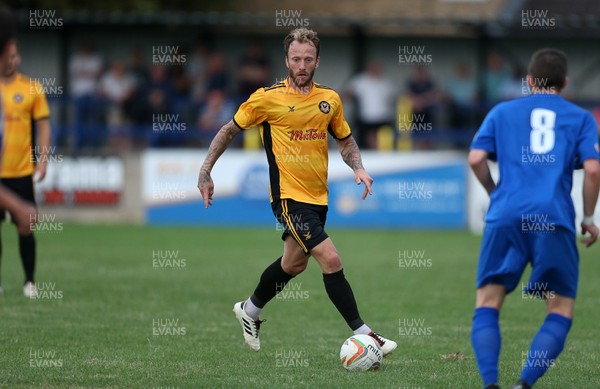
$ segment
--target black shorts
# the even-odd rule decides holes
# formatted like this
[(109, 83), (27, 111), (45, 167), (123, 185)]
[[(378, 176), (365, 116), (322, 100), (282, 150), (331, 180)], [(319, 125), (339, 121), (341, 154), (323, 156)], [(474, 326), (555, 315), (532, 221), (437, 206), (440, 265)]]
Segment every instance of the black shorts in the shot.
[(324, 229), (328, 207), (323, 205), (317, 205), (298, 202), (290, 199), (282, 199), (271, 203), (273, 212), (283, 229), (282, 240), (285, 240), (288, 235), (292, 236), (294, 240), (298, 243), (303, 250), (305, 254), (309, 254), (312, 249), (329, 237)]
[[(33, 178), (32, 174), (27, 176), (11, 178), (0, 178), (0, 183), (7, 188), (16, 194), (22, 199), (31, 203), (35, 205), (35, 199), (33, 182)], [(0, 222), (5, 220), (6, 216), (6, 210), (0, 207)], [(15, 222), (15, 218), (11, 213), (11, 219), (14, 224)]]

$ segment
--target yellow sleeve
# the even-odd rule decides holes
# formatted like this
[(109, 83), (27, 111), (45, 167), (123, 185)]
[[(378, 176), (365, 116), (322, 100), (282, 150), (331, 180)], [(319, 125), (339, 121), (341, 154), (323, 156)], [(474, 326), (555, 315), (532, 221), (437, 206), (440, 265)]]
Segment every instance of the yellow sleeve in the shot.
[(237, 126), (244, 130), (249, 129), (262, 123), (267, 120), (264, 88), (260, 88), (249, 97), (247, 101), (240, 106), (233, 119)]
[(333, 115), (329, 125), (329, 133), (335, 138), (340, 140), (346, 138), (351, 135), (351, 131), (349, 126), (345, 119), (344, 114), (343, 107), (341, 99), (336, 92), (333, 101)]
[(37, 87), (37, 85), (35, 89), (36, 93), (34, 99), (32, 111), (32, 116), (33, 120), (38, 120), (47, 118), (50, 116), (50, 112), (47, 100), (45, 95), (41, 86)]

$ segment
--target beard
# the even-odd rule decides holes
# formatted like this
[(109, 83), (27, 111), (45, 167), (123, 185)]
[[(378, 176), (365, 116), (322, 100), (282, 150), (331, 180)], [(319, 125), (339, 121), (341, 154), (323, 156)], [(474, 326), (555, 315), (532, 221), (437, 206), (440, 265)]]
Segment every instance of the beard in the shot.
[(7, 66), (2, 73), (2, 76), (6, 78), (9, 78), (13, 76), (16, 72), (16, 67), (12, 66)]
[(288, 69), (288, 74), (291, 80), (292, 80), (296, 87), (301, 88), (303, 88), (309, 86), (312, 82), (313, 77), (315, 72), (315, 68), (311, 72), (307, 72), (307, 75), (301, 77), (306, 77), (306, 80), (303, 82), (301, 82), (298, 76), (294, 75), (292, 69)]

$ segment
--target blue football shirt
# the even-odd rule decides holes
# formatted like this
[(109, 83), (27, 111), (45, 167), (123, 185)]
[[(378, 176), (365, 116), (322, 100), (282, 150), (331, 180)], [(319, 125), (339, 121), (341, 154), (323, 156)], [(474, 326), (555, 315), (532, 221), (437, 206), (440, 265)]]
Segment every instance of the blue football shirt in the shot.
[(525, 223), (563, 227), (575, 232), (575, 211), (571, 196), (573, 172), (577, 164), (591, 158), (599, 159), (598, 140), (598, 131), (595, 121), (590, 113), (557, 95), (551, 94), (534, 94), (529, 96), (498, 104), (489, 112), (473, 140), (471, 149), (487, 150), (490, 159), (498, 161), (500, 177), (496, 189), (492, 192), (490, 205), (486, 218), (486, 223), (496, 226), (521, 226)]

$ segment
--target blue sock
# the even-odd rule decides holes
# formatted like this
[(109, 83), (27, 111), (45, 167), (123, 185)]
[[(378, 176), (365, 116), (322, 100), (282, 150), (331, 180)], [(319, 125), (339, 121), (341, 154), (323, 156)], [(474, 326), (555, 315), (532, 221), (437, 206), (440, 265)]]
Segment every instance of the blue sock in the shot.
[(473, 320), (471, 335), (471, 340), (479, 370), (485, 387), (489, 385), (498, 383), (498, 365), (501, 343), (501, 337), (499, 323), (499, 311), (493, 308), (485, 307), (480, 307), (475, 310), (475, 314)]
[(547, 315), (545, 320), (532, 342), (520, 378), (530, 385), (535, 384), (538, 379), (546, 372), (548, 368), (554, 365), (556, 359), (564, 347), (567, 335), (571, 326), (572, 320), (562, 315), (552, 313)]

